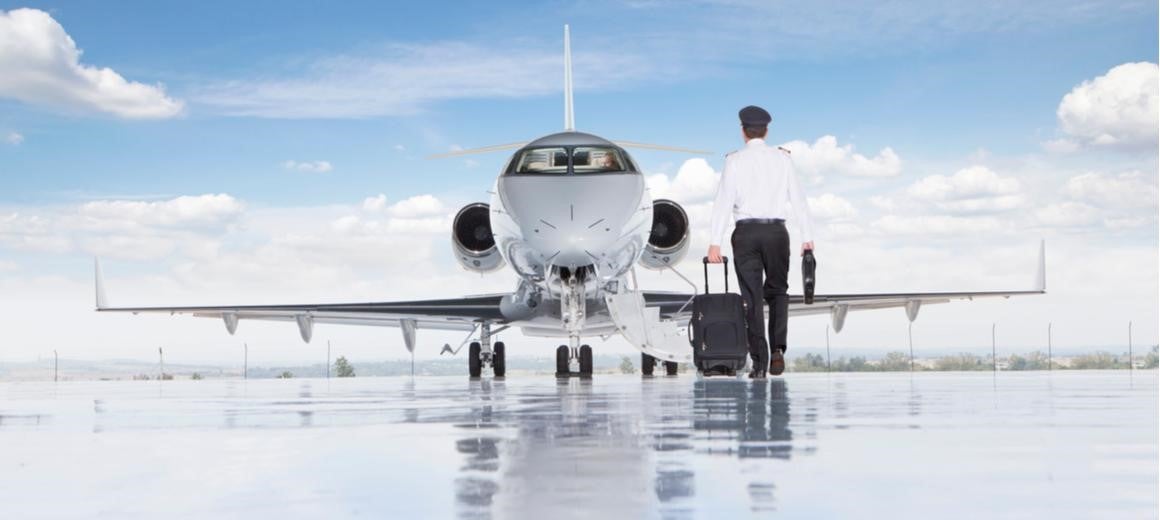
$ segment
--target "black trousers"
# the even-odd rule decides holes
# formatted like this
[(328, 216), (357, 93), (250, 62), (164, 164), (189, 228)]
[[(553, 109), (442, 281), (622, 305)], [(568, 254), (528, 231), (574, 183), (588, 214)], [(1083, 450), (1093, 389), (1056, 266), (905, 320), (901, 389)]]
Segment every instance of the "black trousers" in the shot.
[[(784, 352), (786, 348), (788, 305), (787, 291), (790, 254), (789, 235), (784, 223), (743, 223), (736, 226), (731, 239), (736, 272), (741, 293), (748, 305), (748, 343), (751, 357), (756, 367), (765, 367), (769, 365), (770, 345)], [(763, 302), (769, 304), (768, 344), (765, 331)]]

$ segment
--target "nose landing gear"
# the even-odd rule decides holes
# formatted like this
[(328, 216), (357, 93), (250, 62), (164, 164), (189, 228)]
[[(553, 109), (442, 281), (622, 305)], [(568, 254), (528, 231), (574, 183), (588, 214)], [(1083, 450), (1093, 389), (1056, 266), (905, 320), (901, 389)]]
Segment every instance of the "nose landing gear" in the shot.
[[(591, 377), (593, 373), (593, 356), (592, 349), (589, 345), (585, 344), (575, 349), (570, 348), (566, 345), (561, 345), (556, 348), (556, 377), (569, 377), (575, 375), (585, 378)], [(577, 362), (578, 366), (578, 372), (571, 372), (571, 362), (574, 358)]]

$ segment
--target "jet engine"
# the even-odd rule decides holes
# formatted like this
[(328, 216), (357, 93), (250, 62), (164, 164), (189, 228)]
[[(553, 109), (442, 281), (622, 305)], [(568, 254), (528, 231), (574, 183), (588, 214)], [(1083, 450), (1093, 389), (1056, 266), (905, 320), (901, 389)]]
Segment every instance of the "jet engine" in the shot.
[(457, 260), (461, 266), (470, 271), (483, 273), (495, 271), (503, 267), (505, 262), (498, 249), (491, 227), (489, 205), (484, 203), (474, 203), (466, 206), (459, 211), (454, 218), (452, 234), (453, 249)]
[(639, 262), (643, 267), (656, 270), (663, 269), (667, 266), (675, 266), (687, 253), (690, 245), (689, 234), (689, 220), (687, 214), (679, 204), (670, 200), (659, 199), (653, 202), (653, 220), (650, 235), (647, 244)]

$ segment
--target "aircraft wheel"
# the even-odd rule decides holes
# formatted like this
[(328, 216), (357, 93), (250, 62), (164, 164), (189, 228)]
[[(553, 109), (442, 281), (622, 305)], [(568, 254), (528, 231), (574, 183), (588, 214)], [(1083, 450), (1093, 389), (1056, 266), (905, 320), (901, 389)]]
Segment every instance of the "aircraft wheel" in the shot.
[(492, 365), (494, 377), (499, 378), (505, 377), (506, 368), (505, 349), (505, 344), (502, 342), (496, 342), (493, 346)]
[(678, 370), (679, 366), (677, 362), (665, 361), (664, 363), (667, 376), (675, 376), (678, 374)]
[(469, 368), (469, 376), (472, 378), (479, 378), (482, 373), (482, 366), (481, 353), (482, 347), (479, 342), (472, 342), (469, 346), (468, 360)]
[(652, 376), (654, 372), (655, 364), (656, 359), (652, 356), (646, 353), (641, 353), (641, 367), (642, 375), (647, 376)]
[(581, 345), (579, 351), (579, 370), (581, 376), (591, 376), (593, 372), (593, 359), (592, 348), (588, 345)]
[(570, 371), (569, 360), (569, 348), (565, 345), (560, 345), (556, 351), (556, 375), (559, 377), (564, 377), (568, 376)]

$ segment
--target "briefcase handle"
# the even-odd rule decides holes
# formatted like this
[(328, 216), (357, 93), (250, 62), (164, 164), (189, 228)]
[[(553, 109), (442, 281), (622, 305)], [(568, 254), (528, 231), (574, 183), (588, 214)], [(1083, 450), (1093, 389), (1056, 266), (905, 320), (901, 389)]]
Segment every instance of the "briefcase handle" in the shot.
[[(706, 255), (703, 259), (703, 265), (705, 289), (705, 293), (709, 294), (709, 279), (708, 270), (709, 260)], [(728, 283), (729, 278), (728, 275), (728, 257), (722, 257), (723, 262), (722, 263), (724, 271), (724, 282), (725, 292), (729, 292)]]

